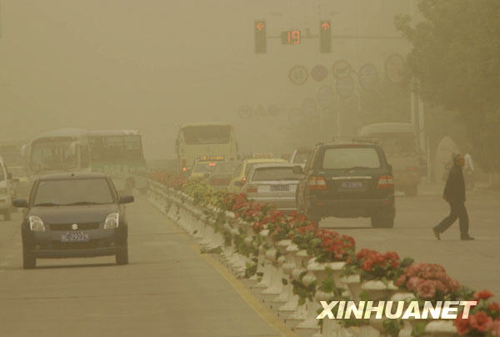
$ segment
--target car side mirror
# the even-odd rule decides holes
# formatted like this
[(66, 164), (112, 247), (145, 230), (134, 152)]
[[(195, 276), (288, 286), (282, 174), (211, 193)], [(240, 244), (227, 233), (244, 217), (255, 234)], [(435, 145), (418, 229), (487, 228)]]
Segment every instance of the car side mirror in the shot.
[(7, 173), (7, 178), (8, 180), (12, 180), (12, 173), (8, 172), (10, 173)]
[(391, 173), (393, 172), (393, 168), (391, 164), (388, 164), (388, 167)]
[(14, 177), (13, 182), (18, 183), (19, 183), (20, 179), (19, 181), (19, 178), (15, 178)]
[(294, 167), (293, 165), (292, 172), (295, 174), (303, 174), (304, 172), (301, 166), (299, 165), (295, 165)]
[(29, 207), (28, 202), (26, 199), (14, 199), (12, 203), (14, 207), (23, 208), (27, 208)]
[(134, 197), (131, 195), (121, 195), (119, 198), (119, 204), (126, 204), (134, 202)]
[(239, 180), (234, 183), (235, 186), (239, 186), (239, 187), (243, 186), (244, 182), (243, 184), (243, 181)]

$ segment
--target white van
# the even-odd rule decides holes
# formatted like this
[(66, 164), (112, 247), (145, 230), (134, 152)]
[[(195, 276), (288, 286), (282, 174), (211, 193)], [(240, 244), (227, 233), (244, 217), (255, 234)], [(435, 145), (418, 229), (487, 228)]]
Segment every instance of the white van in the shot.
[(11, 174), (7, 170), (7, 168), (4, 161), (2, 157), (0, 157), (0, 214), (3, 214), (5, 220), (10, 220), (11, 216), (12, 198), (11, 194), (13, 186), (12, 185), (12, 178)]
[(388, 162), (392, 165), (395, 188), (403, 192), (409, 196), (416, 196), (420, 179), (420, 164), (422, 157), (417, 145), (417, 138), (414, 130), (414, 126), (408, 123), (379, 123), (365, 126), (359, 133), (359, 136), (370, 138), (377, 140), (383, 148), (387, 158)]

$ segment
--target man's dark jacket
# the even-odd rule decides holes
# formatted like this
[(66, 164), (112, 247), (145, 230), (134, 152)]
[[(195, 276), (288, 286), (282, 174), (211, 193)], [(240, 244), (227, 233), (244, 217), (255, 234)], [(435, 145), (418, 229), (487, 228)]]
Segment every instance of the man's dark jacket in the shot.
[(443, 195), (446, 200), (451, 203), (460, 203), (466, 201), (465, 192), (465, 184), (461, 166), (454, 165), (450, 170), (444, 191)]

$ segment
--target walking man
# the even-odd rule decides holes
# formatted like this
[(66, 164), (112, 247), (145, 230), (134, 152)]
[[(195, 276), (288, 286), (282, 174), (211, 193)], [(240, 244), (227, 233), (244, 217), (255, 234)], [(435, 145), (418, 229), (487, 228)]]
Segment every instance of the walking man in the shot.
[(461, 236), (461, 240), (474, 240), (474, 238), (469, 235), (469, 220), (465, 204), (466, 196), (465, 198), (466, 191), (464, 178), (462, 168), (465, 162), (464, 157), (460, 154), (453, 155), (453, 161), (454, 165), (450, 169), (443, 195), (443, 199), (447, 201), (450, 205), (451, 210), (449, 216), (442, 220), (437, 226), (433, 228), (433, 232), (436, 238), (440, 241), (440, 234), (449, 228), (458, 218)]

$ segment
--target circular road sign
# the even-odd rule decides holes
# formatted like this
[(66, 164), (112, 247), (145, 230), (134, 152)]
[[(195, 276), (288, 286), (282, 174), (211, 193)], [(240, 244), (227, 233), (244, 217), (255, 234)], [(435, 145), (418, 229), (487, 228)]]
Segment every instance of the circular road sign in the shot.
[(280, 107), (274, 104), (268, 107), (268, 115), (273, 116), (279, 115), (280, 113)]
[(350, 64), (346, 61), (342, 60), (339, 60), (334, 63), (332, 67), (332, 71), (334, 76), (338, 79), (344, 79), (350, 76), (351, 72), (351, 68)]
[(334, 94), (333, 89), (331, 86), (327, 85), (322, 87), (318, 90), (317, 97), (317, 99), (318, 103), (321, 108), (327, 108), (333, 106), (334, 100)]
[(339, 96), (344, 99), (350, 98), (354, 90), (354, 81), (351, 76), (341, 79), (337, 79), (336, 84), (336, 90)]
[(302, 118), (301, 112), (299, 108), (291, 108), (288, 113), (288, 119), (289, 123), (293, 126), (297, 126), (301, 124)]
[(376, 65), (370, 64), (372, 63), (367, 63), (360, 68), (359, 73), (359, 80), (360, 84), (363, 88), (368, 89), (373, 88), (374, 86), (378, 81), (378, 72), (375, 66)]
[(313, 67), (311, 71), (311, 76), (314, 80), (319, 82), (323, 81), (327, 78), (328, 74), (328, 68), (323, 65), (317, 65)]
[(311, 98), (305, 98), (302, 104), (302, 113), (307, 116), (311, 116), (315, 114), (317, 111), (317, 103), (315, 99)]
[(243, 105), (238, 108), (238, 116), (243, 119), (247, 119), (246, 118), (252, 117), (253, 113), (253, 109), (249, 106), (247, 105)]
[(296, 85), (300, 85), (304, 84), (307, 80), (309, 76), (309, 74), (307, 70), (304, 66), (296, 65), (289, 70), (289, 72), (288, 76), (291, 82)]
[(385, 71), (387, 79), (392, 83), (400, 83), (403, 78), (404, 64), (405, 62), (403, 57), (399, 54), (391, 54), (387, 59), (385, 65)]

